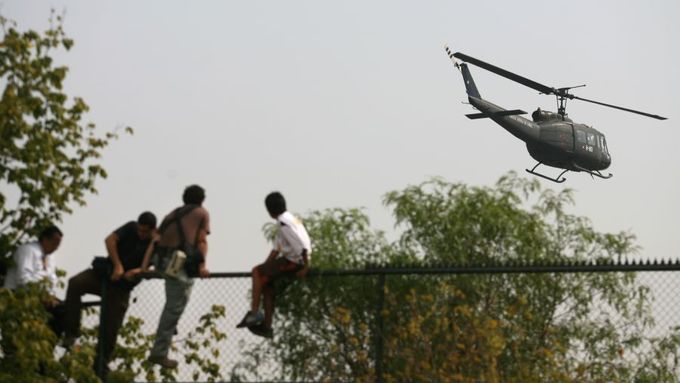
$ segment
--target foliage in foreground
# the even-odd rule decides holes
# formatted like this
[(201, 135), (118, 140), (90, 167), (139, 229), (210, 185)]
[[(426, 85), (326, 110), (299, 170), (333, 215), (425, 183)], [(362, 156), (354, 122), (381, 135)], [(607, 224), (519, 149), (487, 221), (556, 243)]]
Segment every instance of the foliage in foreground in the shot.
[[(570, 274), (518, 274), (438, 276), (407, 275), (387, 277), (383, 288), (378, 277), (313, 277), (293, 284), (278, 298), (274, 340), (245, 348), (246, 360), (233, 368), (232, 379), (269, 378), (259, 366), (262, 360), (276, 360), (276, 380), (375, 381), (377, 344), (381, 344), (383, 379), (388, 382), (415, 381), (466, 382), (673, 382), (680, 371), (677, 364), (680, 334), (675, 328), (663, 339), (645, 336), (654, 323), (650, 311), (650, 289), (637, 283), (634, 273), (574, 273)], [(376, 263), (411, 266), (489, 264), (511, 261), (540, 262), (572, 260), (621, 260), (636, 253), (633, 235), (623, 232), (614, 234), (597, 232), (587, 218), (570, 215), (565, 208), (573, 202), (572, 191), (542, 190), (536, 180), (528, 181), (510, 173), (499, 180), (495, 187), (471, 187), (438, 179), (387, 194), (384, 202), (392, 209), (402, 235), (392, 243), (380, 232), (371, 229), (367, 217), (359, 210), (329, 210), (311, 213), (304, 221), (314, 241), (313, 262), (314, 268), (354, 268)], [(384, 293), (383, 310), (377, 311), (381, 289)]]
[[(175, 339), (171, 348), (172, 353), (181, 355), (180, 364), (184, 376), (189, 369), (192, 381), (202, 381), (215, 382), (223, 380), (218, 362), (226, 335), (222, 330), (224, 327), (222, 321), (226, 315), (224, 305), (212, 305), (209, 312), (202, 315), (195, 327), (181, 339)], [(135, 380), (173, 382), (177, 380), (179, 369), (162, 369), (145, 361), (153, 344), (155, 334), (145, 334), (141, 331), (144, 324), (143, 319), (135, 317), (127, 317), (125, 324), (120, 332), (117, 346), (114, 352), (112, 365), (116, 372), (107, 377), (109, 382), (131, 382)], [(96, 344), (96, 329), (89, 329), (85, 331), (88, 344)]]
[[(0, 15), (0, 83), (3, 88), (0, 97), (0, 182), (3, 186), (0, 192), (0, 278), (16, 246), (37, 233), (49, 222), (59, 222), (64, 213), (70, 213), (73, 204), (84, 205), (87, 193), (96, 193), (95, 182), (106, 177), (106, 172), (99, 162), (102, 152), (117, 135), (115, 131), (98, 137), (94, 124), (82, 121), (89, 108), (81, 97), (70, 98), (62, 89), (69, 68), (55, 65), (53, 57), (59, 50), (70, 50), (74, 43), (63, 31), (61, 17), (53, 16), (51, 27), (42, 33), (31, 30), (20, 32), (13, 23)], [(131, 128), (126, 128), (127, 133), (132, 133)]]
[[(47, 324), (49, 317), (42, 304), (45, 291), (43, 286), (31, 285), (26, 289), (10, 290), (0, 287), (0, 382), (100, 382), (94, 373), (93, 366), (98, 333), (98, 311), (92, 308), (85, 310), (84, 316), (94, 316), (94, 327), (83, 328), (83, 335), (71, 352), (65, 352), (61, 347), (57, 347), (58, 340)], [(195, 327), (182, 339), (174, 341), (172, 352), (183, 357), (182, 369), (191, 371), (190, 376), (195, 381), (219, 381), (223, 379), (218, 362), (226, 335), (222, 332), (225, 309), (220, 305), (213, 305), (210, 310), (201, 317)], [(131, 382), (136, 380), (173, 382), (177, 380), (178, 369), (161, 369), (145, 361), (153, 344), (154, 334), (146, 334), (142, 331), (144, 320), (134, 317), (127, 317), (124, 325), (121, 329), (111, 365), (113, 371), (108, 378), (108, 382)]]
[(42, 304), (42, 299), (45, 293), (43, 287), (38, 285), (32, 285), (25, 289), (20, 289), (16, 291), (0, 288), (0, 382), (67, 382), (71, 380), (86, 383), (99, 381), (91, 368), (95, 350), (91, 347), (78, 348), (71, 353), (56, 356), (54, 351), (58, 340), (47, 324), (49, 317)]

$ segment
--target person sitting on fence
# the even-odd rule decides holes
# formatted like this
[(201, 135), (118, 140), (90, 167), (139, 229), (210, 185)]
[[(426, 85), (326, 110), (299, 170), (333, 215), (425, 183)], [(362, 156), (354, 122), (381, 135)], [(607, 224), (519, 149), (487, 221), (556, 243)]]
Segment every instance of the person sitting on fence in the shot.
[(80, 334), (81, 316), (81, 297), (86, 294), (103, 295), (101, 308), (105, 313), (100, 329), (103, 333), (104, 345), (98, 345), (94, 368), (99, 373), (105, 375), (108, 369), (107, 365), (116, 344), (118, 332), (122, 324), (128, 307), (130, 292), (140, 282), (136, 276), (142, 271), (141, 267), (144, 255), (154, 236), (157, 222), (156, 216), (152, 213), (147, 211), (142, 213), (136, 221), (130, 221), (117, 229), (106, 237), (105, 244), (108, 254), (108, 259), (99, 258), (93, 263), (93, 267), (83, 271), (69, 279), (66, 296), (65, 336), (62, 344), (66, 349), (71, 348)]
[(209, 212), (202, 206), (205, 196), (205, 190), (198, 185), (191, 185), (184, 190), (183, 197), (184, 205), (177, 208), (166, 216), (159, 227), (160, 237), (157, 243), (147, 251), (142, 267), (145, 271), (151, 261), (155, 270), (164, 276), (166, 301), (157, 328), (155, 342), (146, 361), (159, 365), (164, 368), (176, 368), (179, 363), (175, 360), (168, 358), (168, 354), (173, 337), (176, 333), (178, 322), (188, 303), (195, 277), (207, 278), (211, 275), (206, 267), (206, 258), (208, 250), (207, 236), (210, 232)]
[[(253, 268), (252, 273), (252, 294), (251, 309), (237, 326), (237, 328), (248, 327), (250, 331), (257, 335), (269, 338), (273, 337), (272, 320), (274, 309), (274, 289), (273, 282), (282, 277), (293, 276), (304, 277), (308, 271), (311, 252), (311, 243), (310, 238), (302, 222), (286, 209), (286, 203), (282, 194), (278, 192), (273, 192), (265, 197), (265, 206), (270, 216), (277, 220), (279, 226), (273, 248), (265, 262)], [(261, 296), (264, 296), (264, 316), (259, 310)]]
[(57, 250), (63, 237), (61, 230), (56, 225), (50, 225), (41, 231), (37, 241), (24, 244), (18, 247), (12, 256), (13, 264), (8, 270), (4, 283), (4, 287), (12, 290), (23, 287), (30, 283), (47, 282), (47, 290), (42, 299), (43, 306), (52, 315), (48, 325), (56, 335), (60, 336), (63, 331), (64, 304), (56, 296), (57, 281), (56, 264), (53, 253)]

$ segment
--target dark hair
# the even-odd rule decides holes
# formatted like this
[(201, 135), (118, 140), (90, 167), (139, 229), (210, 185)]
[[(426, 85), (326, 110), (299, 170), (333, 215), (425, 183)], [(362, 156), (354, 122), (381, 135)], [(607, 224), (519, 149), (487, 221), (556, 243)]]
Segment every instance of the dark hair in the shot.
[(156, 216), (152, 213), (148, 211), (141, 213), (138, 218), (137, 222), (139, 225), (143, 225), (147, 226), (152, 229), (156, 228), (157, 220)]
[(286, 202), (283, 196), (280, 192), (276, 191), (268, 194), (265, 199), (265, 205), (270, 215), (276, 217), (283, 213), (287, 210), (286, 207)]
[(55, 225), (50, 225), (42, 230), (39, 235), (38, 239), (41, 241), (44, 239), (51, 239), (56, 235), (63, 237), (63, 234), (59, 228)]
[(205, 192), (203, 188), (198, 185), (192, 185), (187, 187), (184, 191), (183, 196), (183, 200), (184, 204), (190, 204), (201, 205), (205, 198)]

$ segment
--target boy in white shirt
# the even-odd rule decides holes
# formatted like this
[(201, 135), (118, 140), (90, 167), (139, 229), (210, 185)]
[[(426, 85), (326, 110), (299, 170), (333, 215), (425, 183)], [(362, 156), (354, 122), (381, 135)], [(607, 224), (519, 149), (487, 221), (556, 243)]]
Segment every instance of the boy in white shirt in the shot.
[[(281, 277), (292, 276), (303, 277), (308, 273), (311, 250), (311, 242), (308, 233), (300, 220), (287, 211), (285, 199), (281, 193), (273, 192), (265, 197), (265, 205), (270, 216), (278, 221), (279, 227), (274, 246), (265, 262), (253, 268), (252, 273), (252, 296), (251, 309), (237, 326), (237, 328), (248, 327), (250, 331), (257, 335), (269, 338), (273, 337), (273, 331), (271, 326), (274, 309), (274, 293), (273, 282)], [(259, 310), (261, 294), (264, 299), (264, 316)]]

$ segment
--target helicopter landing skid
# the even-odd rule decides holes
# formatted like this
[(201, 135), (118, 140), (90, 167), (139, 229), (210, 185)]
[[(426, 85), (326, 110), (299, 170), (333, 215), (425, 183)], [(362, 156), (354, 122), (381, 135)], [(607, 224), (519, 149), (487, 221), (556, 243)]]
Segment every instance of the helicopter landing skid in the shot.
[(569, 171), (568, 169), (563, 170), (559, 175), (557, 178), (552, 178), (543, 174), (536, 172), (535, 173), (535, 169), (543, 163), (539, 162), (530, 170), (529, 169), (525, 169), (527, 172), (536, 176), (558, 183), (562, 183), (567, 180), (565, 179), (567, 178), (562, 177), (565, 173)]
[(580, 171), (582, 171), (588, 173), (592, 176), (596, 176), (602, 179), (608, 179), (613, 177), (613, 174), (609, 173), (608, 175), (604, 175), (598, 170), (594, 171), (586, 169), (577, 165), (573, 166)]

